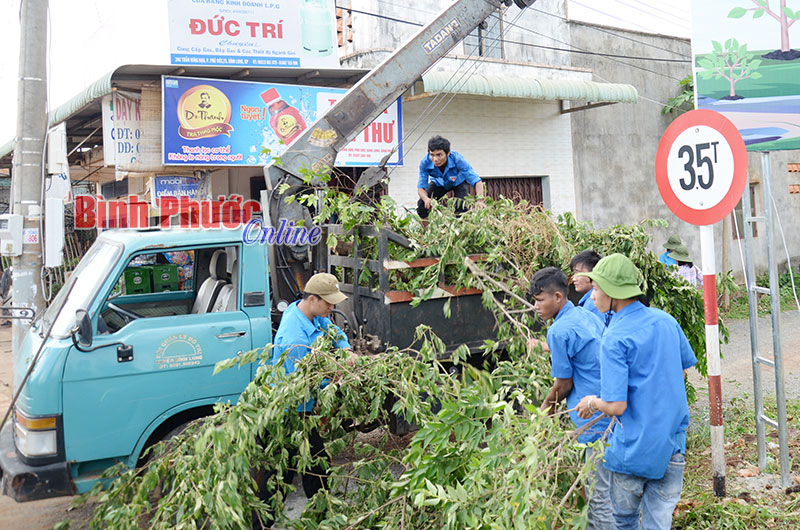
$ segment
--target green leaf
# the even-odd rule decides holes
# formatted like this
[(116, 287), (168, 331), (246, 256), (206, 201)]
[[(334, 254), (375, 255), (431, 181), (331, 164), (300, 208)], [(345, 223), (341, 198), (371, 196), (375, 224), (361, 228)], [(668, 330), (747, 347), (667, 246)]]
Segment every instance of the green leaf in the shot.
[(756, 9), (753, 13), (753, 19), (759, 18), (765, 14), (765, 9)]
[(717, 41), (712, 41), (713, 48), (715, 53), (719, 54), (723, 53), (723, 47), (721, 43)]
[(750, 77), (753, 79), (759, 79), (763, 77), (763, 76), (761, 73), (757, 72), (753, 72)]
[(728, 18), (741, 18), (746, 14), (747, 10), (747, 9), (740, 7), (736, 7), (731, 10), (728, 15)]
[(796, 12), (791, 9), (788, 7), (784, 6), (783, 9), (783, 13), (787, 18), (792, 19), (797, 19), (800, 15), (800, 9)]
[(700, 59), (698, 62), (699, 66), (708, 70), (714, 70), (714, 64), (711, 60), (707, 59)]
[(451, 315), (450, 306), (450, 305), (452, 298), (448, 298), (444, 304), (443, 305), (443, 313), (446, 318), (449, 319)]

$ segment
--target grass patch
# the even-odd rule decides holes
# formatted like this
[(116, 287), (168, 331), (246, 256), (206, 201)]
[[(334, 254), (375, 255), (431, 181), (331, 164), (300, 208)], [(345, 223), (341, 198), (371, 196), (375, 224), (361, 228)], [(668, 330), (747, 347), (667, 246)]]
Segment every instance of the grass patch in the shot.
[[(728, 311), (721, 310), (721, 315), (725, 320), (749, 319), (749, 304), (746, 289), (742, 286), (727, 284), (726, 288), (730, 294), (730, 305)], [(797, 310), (797, 305), (792, 287), (792, 277), (787, 270), (779, 278), (780, 299), (782, 311)], [(771, 296), (758, 294), (757, 304), (759, 317), (771, 314)], [(767, 274), (757, 275), (756, 285), (767, 288), (769, 287), (769, 278)], [(800, 297), (800, 272), (794, 272), (793, 277), (795, 287)]]
[[(777, 445), (777, 431), (767, 426), (767, 465), (763, 474), (758, 469), (756, 432), (752, 399), (747, 397), (733, 399), (725, 409), (726, 498), (714, 497), (707, 404), (704, 410), (699, 402), (694, 405), (692, 424), (687, 434), (687, 453), (682, 498), (676, 509), (673, 524), (674, 529), (717, 529), (746, 530), (758, 528), (786, 530), (800, 528), (800, 493), (788, 493), (780, 484), (779, 449), (769, 447), (770, 443)], [(800, 434), (798, 420), (800, 416), (800, 400), (792, 400), (787, 403), (791, 473), (796, 477), (800, 471)], [(776, 415), (775, 398), (766, 398), (765, 409), (772, 418)]]

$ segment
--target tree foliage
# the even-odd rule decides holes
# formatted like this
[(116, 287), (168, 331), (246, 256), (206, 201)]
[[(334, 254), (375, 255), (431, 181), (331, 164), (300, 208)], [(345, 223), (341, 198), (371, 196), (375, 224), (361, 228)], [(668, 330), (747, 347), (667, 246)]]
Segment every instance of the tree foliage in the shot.
[[(107, 476), (116, 478), (99, 496), (92, 528), (248, 528), (253, 513), (263, 522), (274, 516), (282, 526), (298, 529), (408, 528), (425, 529), (583, 528), (586, 524), (585, 505), (577, 493), (593, 464), (583, 460), (583, 445), (577, 443), (564, 416), (547, 417), (537, 408), (551, 385), (548, 355), (525, 344), (541, 325), (525, 295), (532, 273), (551, 264), (566, 270), (569, 260), (577, 251), (592, 248), (603, 254), (622, 252), (638, 264), (648, 302), (671, 313), (681, 324), (699, 359), (698, 368), (705, 375), (703, 307), (700, 292), (668, 271), (648, 249), (647, 227), (664, 225), (657, 221), (598, 229), (567, 214), (555, 218), (523, 201), (493, 200), (456, 218), (451, 207), (434, 205), (427, 228), (422, 230), (418, 218), (398, 216), (396, 205), (385, 196), (375, 207), (328, 190), (317, 220), (335, 215), (342, 225), (376, 224), (393, 228), (417, 243), (413, 248), (391, 247), (392, 258), (406, 260), (429, 255), (440, 256), (438, 263), (412, 276), (404, 270), (392, 278), (393, 287), (413, 291), (419, 300), (430, 297), (442, 277), (449, 286), (482, 288), (484, 305), (496, 315), (498, 336), (485, 341), (486, 364), (481, 367), (465, 365), (469, 352), (465, 345), (448, 354), (444, 343), (424, 325), (417, 330), (416, 349), (397, 349), (347, 362), (347, 353), (336, 349), (330, 335), (321, 337), (288, 377), (281, 366), (269, 366), (271, 345), (219, 364), (217, 369), (238, 369), (250, 362), (262, 362), (254, 381), (243, 392), (236, 406), (219, 405), (217, 414), (200, 421), (168, 443), (155, 446), (148, 464), (142, 470), (111, 469)], [(330, 456), (351, 452), (330, 469), (330, 485), (311, 498), (299, 520), (283, 521), (287, 471), (311, 469), (309, 434), (315, 429), (322, 433)], [(388, 422), (390, 413), (400, 415), (420, 428), (406, 446), (386, 434), (374, 445), (360, 443), (352, 426)], [(269, 503), (258, 500), (254, 475), (257, 469), (269, 469)], [(314, 415), (299, 415), (295, 410), (311, 393), (317, 397)], [(376, 251), (365, 240), (360, 242), (366, 258)], [(462, 367), (459, 374), (451, 376), (450, 366)]]
[(679, 87), (683, 87), (681, 93), (677, 96), (670, 98), (667, 103), (662, 109), (661, 113), (665, 115), (675, 112), (694, 109), (694, 80), (692, 74), (679, 81)]
[(732, 8), (727, 17), (738, 19), (744, 17), (748, 12), (752, 12), (752, 18), (757, 19), (766, 14), (779, 23), (781, 39), (781, 51), (788, 53), (791, 49), (788, 30), (800, 17), (800, 9), (794, 10), (785, 5), (785, 0), (781, 1), (779, 9), (773, 9), (770, 5), (769, 0), (750, 0), (756, 6), (750, 8), (738, 7)]

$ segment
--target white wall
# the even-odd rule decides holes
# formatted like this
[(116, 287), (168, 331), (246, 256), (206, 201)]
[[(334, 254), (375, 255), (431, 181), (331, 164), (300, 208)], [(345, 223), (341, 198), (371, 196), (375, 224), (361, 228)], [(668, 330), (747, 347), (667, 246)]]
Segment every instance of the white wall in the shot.
[(417, 199), (418, 163), (427, 152), (427, 139), (438, 134), (450, 139), (452, 150), (461, 153), (482, 177), (533, 176), (549, 176), (551, 208), (555, 214), (575, 210), (575, 197), (570, 120), (569, 115), (560, 115), (558, 102), (531, 101), (465, 96), (455, 96), (441, 115), (425, 131), (425, 126), (410, 134), (411, 127), (428, 105), (430, 98), (403, 103), (403, 115), (405, 135), (405, 167), (393, 169), (388, 192), (401, 206), (415, 208)]

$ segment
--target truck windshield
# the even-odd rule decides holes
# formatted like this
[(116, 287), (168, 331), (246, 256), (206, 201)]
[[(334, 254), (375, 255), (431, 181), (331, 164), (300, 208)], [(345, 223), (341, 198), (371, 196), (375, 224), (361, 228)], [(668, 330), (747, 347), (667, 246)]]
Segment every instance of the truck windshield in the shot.
[(55, 318), (55, 322), (51, 334), (54, 338), (66, 338), (75, 324), (75, 313), (77, 309), (87, 309), (104, 282), (102, 281), (114, 267), (122, 251), (122, 247), (107, 241), (97, 240), (83, 258), (62, 287), (44, 314), (40, 333), (44, 333)]

